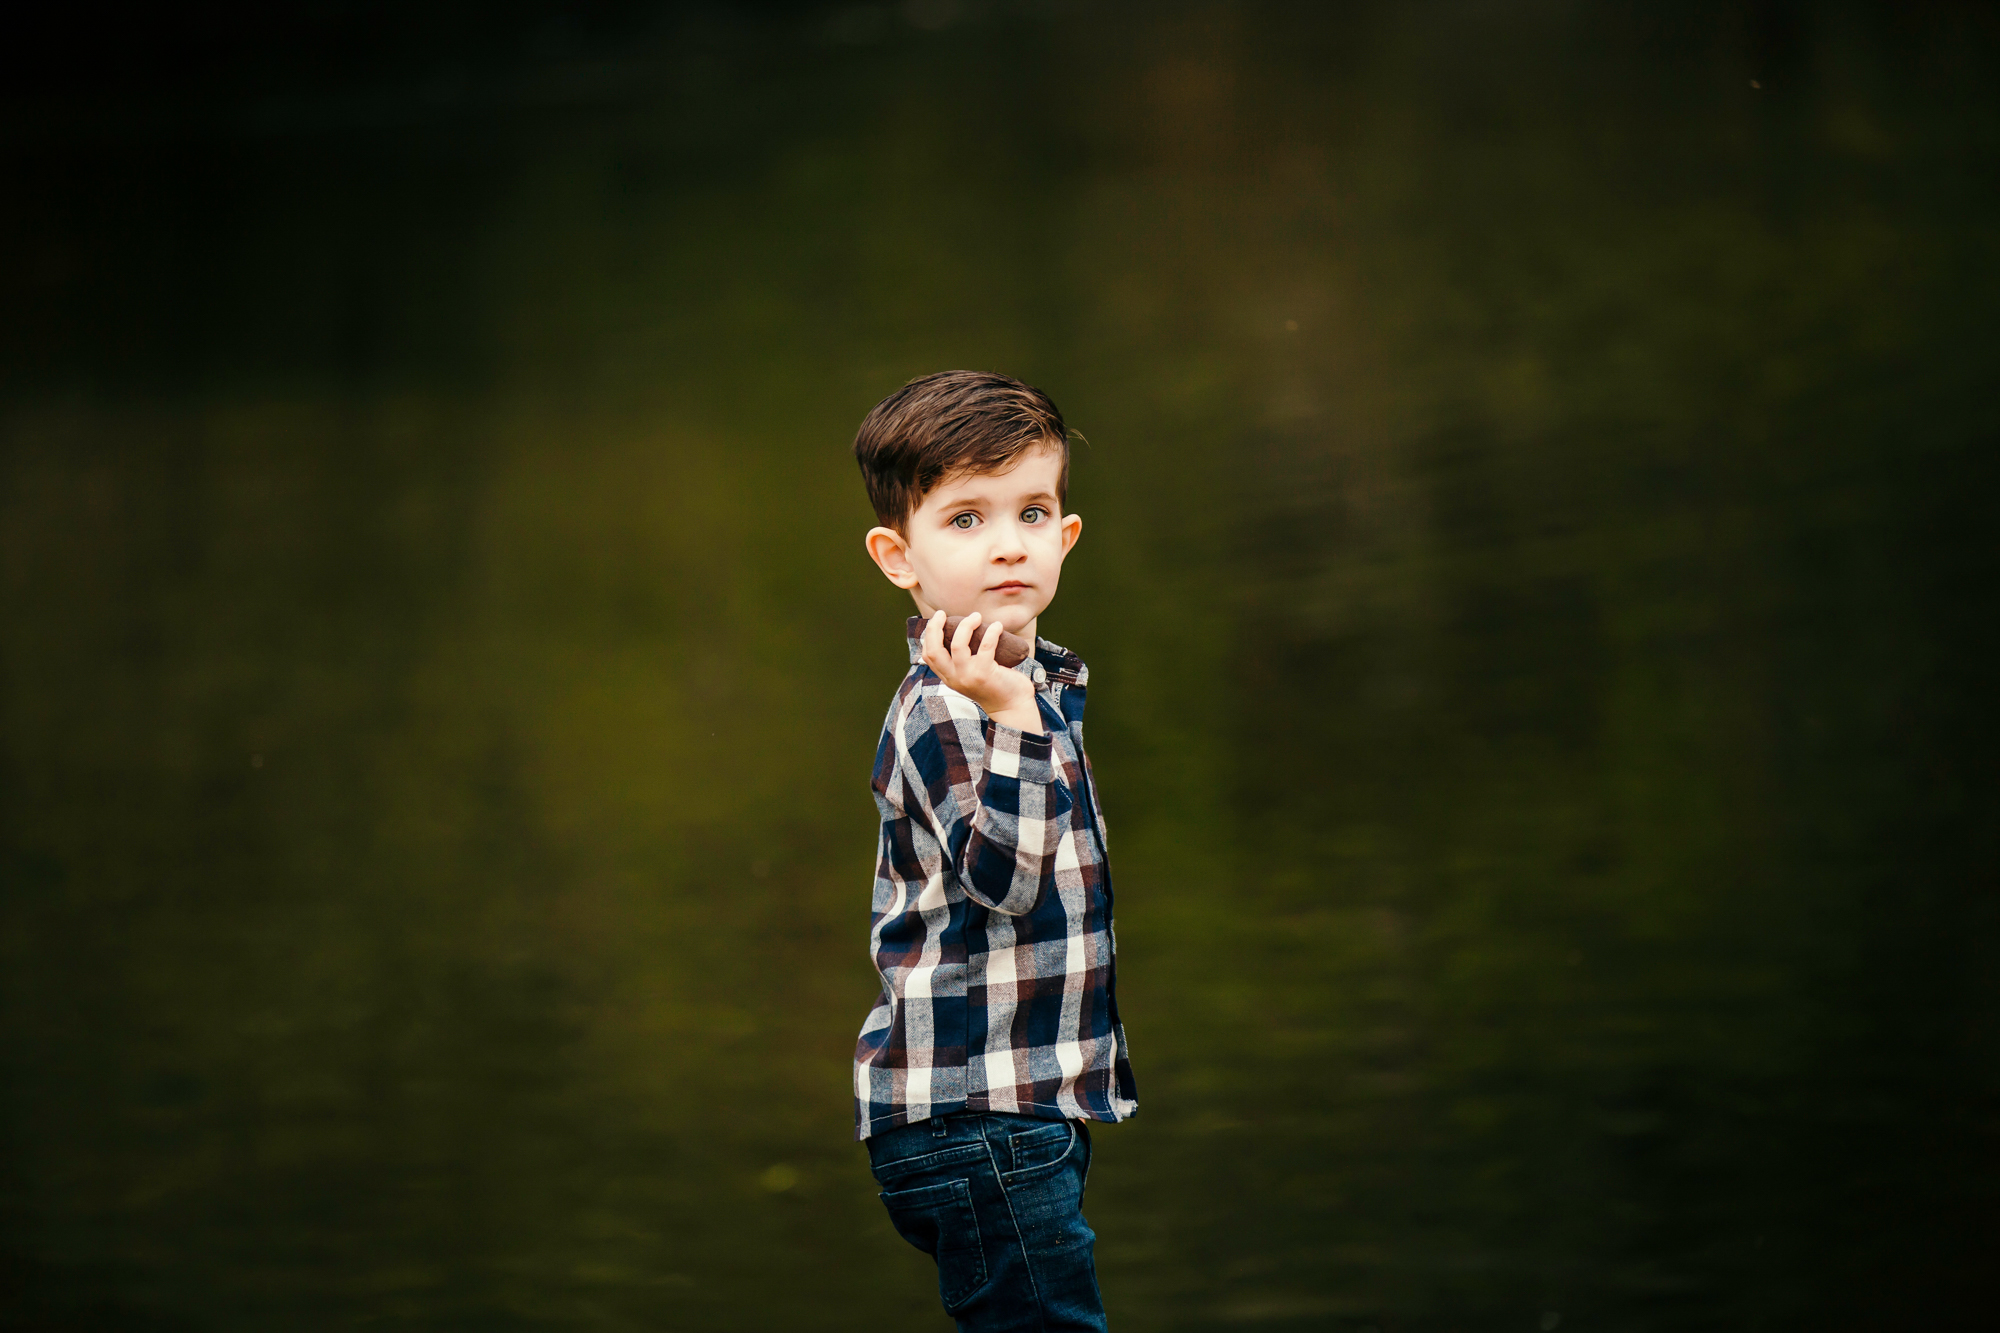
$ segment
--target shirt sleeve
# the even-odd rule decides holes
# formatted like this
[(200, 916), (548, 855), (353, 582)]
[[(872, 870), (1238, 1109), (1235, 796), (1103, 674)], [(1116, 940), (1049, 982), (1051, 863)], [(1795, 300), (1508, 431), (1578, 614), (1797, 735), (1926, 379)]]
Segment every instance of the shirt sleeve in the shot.
[(899, 730), (905, 781), (897, 784), (907, 814), (928, 824), (968, 896), (993, 911), (1018, 916), (1034, 909), (1054, 883), (1058, 848), (1070, 830), (1074, 799), (1054, 760), (1052, 738), (996, 724), (970, 700), (948, 689), (930, 686), (921, 692)]

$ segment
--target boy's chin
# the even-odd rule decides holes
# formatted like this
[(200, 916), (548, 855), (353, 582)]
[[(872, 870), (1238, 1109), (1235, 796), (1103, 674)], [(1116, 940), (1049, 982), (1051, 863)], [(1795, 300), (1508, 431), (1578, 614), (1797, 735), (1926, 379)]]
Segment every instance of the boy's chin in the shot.
[(1036, 617), (1037, 613), (1021, 608), (1001, 608), (975, 607), (964, 611), (944, 607), (948, 619), (957, 619), (975, 611), (980, 615), (981, 623), (989, 624), (998, 621), (1006, 632), (1019, 635)]
[(924, 603), (918, 603), (917, 610), (926, 620), (938, 609), (943, 609), (948, 617), (954, 619), (978, 611), (984, 624), (999, 620), (1007, 632), (1019, 634), (1041, 614), (1045, 607), (1019, 603), (997, 606), (948, 606), (926, 610)]
[(1014, 604), (997, 607), (979, 607), (982, 618), (988, 621), (1000, 621), (1009, 632), (1018, 632), (1035, 619), (1039, 613), (1039, 608), (1022, 604)]
[(1035, 614), (1010, 614), (1003, 620), (1003, 625), (1007, 632), (1025, 637), (1027, 628), (1037, 620), (1039, 612)]

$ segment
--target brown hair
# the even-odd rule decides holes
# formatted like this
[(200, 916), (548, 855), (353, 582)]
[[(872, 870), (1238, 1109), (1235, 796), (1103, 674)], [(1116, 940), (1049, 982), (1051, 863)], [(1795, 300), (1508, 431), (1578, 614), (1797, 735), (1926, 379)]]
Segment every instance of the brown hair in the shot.
[(957, 370), (916, 378), (879, 402), (862, 421), (853, 446), (871, 502), (881, 524), (900, 530), (926, 494), (950, 477), (1007, 470), (1023, 453), (1042, 444), (1060, 449), (1062, 463), (1057, 484), (1058, 499), (1066, 501), (1069, 459), (1069, 437), (1060, 411), (1046, 394), (1020, 381), (997, 374)]

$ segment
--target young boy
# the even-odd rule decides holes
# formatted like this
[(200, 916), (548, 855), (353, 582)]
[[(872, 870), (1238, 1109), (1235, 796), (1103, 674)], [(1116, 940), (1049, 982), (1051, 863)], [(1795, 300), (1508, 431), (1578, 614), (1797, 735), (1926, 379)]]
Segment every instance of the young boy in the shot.
[[(910, 382), (865, 417), (853, 445), (879, 522), (866, 536), (869, 556), (917, 605), (908, 632), (911, 666), (888, 712), (872, 777), (882, 825), (872, 907), (871, 949), (884, 987), (860, 1032), (854, 1068), (858, 1129), (891, 1219), (902, 1237), (937, 1260), (942, 1302), (962, 1330), (1104, 1330), (1105, 1323), (1081, 1201), (1091, 1153), (1086, 1121), (1119, 1122), (1136, 1112), (1135, 1089), (1115, 999), (1111, 892), (1103, 823), (1082, 738), (1087, 668), (1073, 653), (1035, 635), (1082, 520), (1064, 512), (1069, 446), (1062, 416), (1046, 394), (1005, 376), (953, 370)], [(1031, 657), (1011, 669), (996, 661), (999, 632), (969, 646), (979, 624), (995, 624), (1035, 645)], [(946, 615), (966, 617), (951, 640), (943, 636)]]

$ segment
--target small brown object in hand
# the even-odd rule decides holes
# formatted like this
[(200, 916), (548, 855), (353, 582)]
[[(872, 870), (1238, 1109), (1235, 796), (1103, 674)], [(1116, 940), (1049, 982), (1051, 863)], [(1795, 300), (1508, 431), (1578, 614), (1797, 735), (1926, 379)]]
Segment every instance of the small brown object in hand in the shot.
[[(995, 660), (1002, 666), (1011, 668), (1028, 659), (1032, 652), (1032, 647), (1028, 640), (1001, 630), (999, 642), (995, 650)], [(994, 627), (994, 622), (982, 622), (973, 630), (969, 646), (974, 653), (979, 650), (988, 631)], [(952, 616), (946, 619), (943, 632), (943, 637), (947, 647), (952, 643), (964, 617)], [(927, 617), (913, 616), (908, 619), (908, 634), (920, 639), (928, 623)]]

